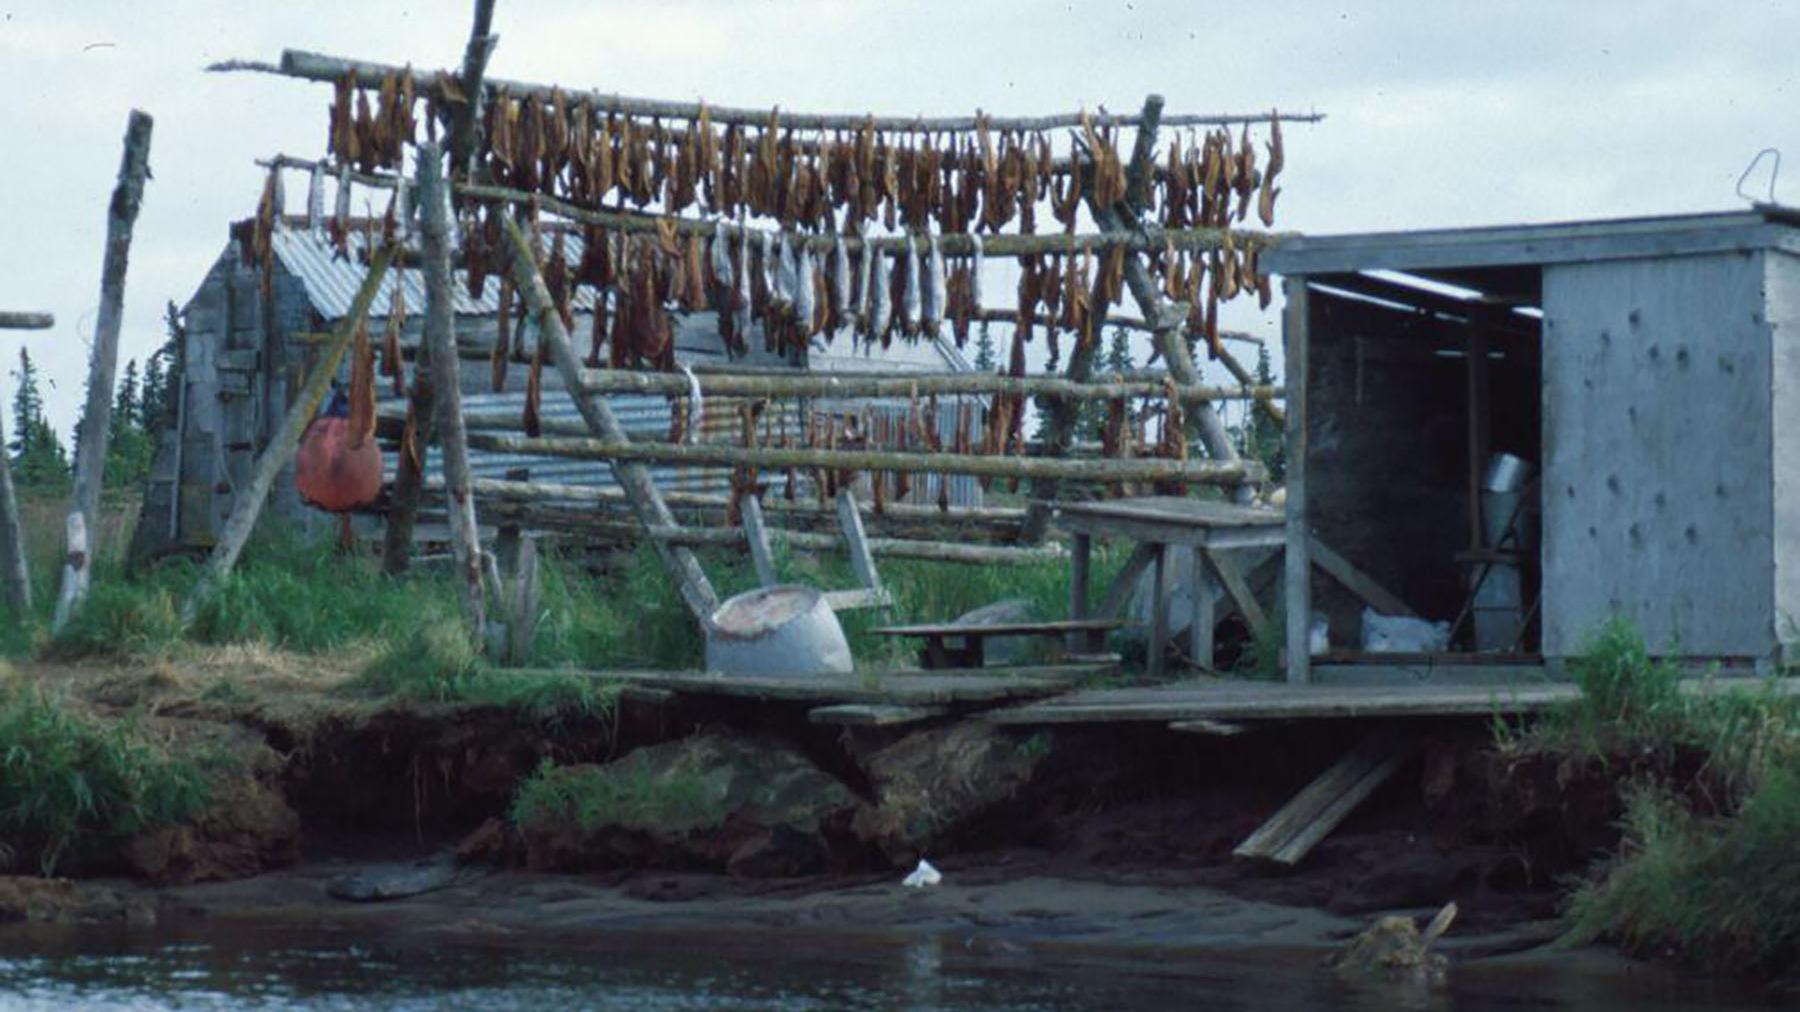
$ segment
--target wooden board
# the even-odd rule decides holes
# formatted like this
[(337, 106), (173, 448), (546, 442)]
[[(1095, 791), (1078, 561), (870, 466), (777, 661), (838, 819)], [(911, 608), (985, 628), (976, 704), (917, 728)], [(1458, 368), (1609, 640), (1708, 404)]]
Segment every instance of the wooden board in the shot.
[[(994, 711), (983, 716), (991, 722), (1009, 724), (1140, 722), (1168, 723), (1204, 719), (1229, 721), (1406, 717), (1517, 715), (1578, 698), (1579, 690), (1571, 683), (1375, 686), (1297, 685), (1289, 683), (1202, 679), (1153, 688), (1094, 689), (1071, 692), (1053, 699)], [(1769, 684), (1757, 678), (1686, 679), (1681, 690), (1696, 696), (1733, 690), (1762, 691), (1766, 684), (1781, 694), (1800, 696), (1800, 679), (1781, 679)]]
[(1230, 737), (1240, 735), (1250, 729), (1244, 725), (1206, 719), (1178, 721), (1170, 723), (1169, 729), (1173, 731), (1217, 737)]
[(1115, 519), (1214, 527), (1282, 526), (1286, 520), (1282, 511), (1263, 507), (1246, 506), (1220, 501), (1174, 496), (1149, 496), (1091, 502), (1054, 504), (1058, 515), (1073, 518)]
[(1070, 632), (1105, 631), (1122, 627), (1126, 623), (1121, 618), (1096, 618), (1039, 622), (972, 625), (940, 624), (925, 624), (877, 627), (869, 631), (879, 635), (920, 637), (929, 636), (1059, 636)]
[(1234, 850), (1235, 858), (1268, 861), (1290, 867), (1297, 864), (1379, 786), (1391, 777), (1416, 746), (1381, 731), (1367, 738), (1285, 804)]
[(834, 704), (813, 709), (808, 712), (808, 718), (812, 723), (825, 725), (878, 727), (899, 726), (922, 722), (943, 716), (950, 711), (944, 706), (922, 705), (866, 704)]
[(550, 675), (576, 675), (633, 686), (665, 689), (684, 694), (725, 696), (772, 701), (808, 702), (817, 704), (852, 703), (911, 705), (986, 704), (1042, 698), (1064, 692), (1082, 679), (1110, 672), (1111, 668), (1094, 665), (1051, 665), (922, 672), (909, 669), (843, 677), (779, 677), (737, 676), (695, 671), (561, 671), (542, 669), (509, 669), (517, 672)]

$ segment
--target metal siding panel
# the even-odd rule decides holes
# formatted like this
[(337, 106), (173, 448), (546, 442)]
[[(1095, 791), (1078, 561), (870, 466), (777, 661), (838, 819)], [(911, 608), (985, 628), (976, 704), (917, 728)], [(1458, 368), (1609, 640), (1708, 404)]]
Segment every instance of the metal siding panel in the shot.
[(1636, 621), (1654, 650), (1674, 646), (1687, 656), (1767, 656), (1774, 648), (1770, 358), (1759, 255), (1737, 253), (1665, 259), (1554, 266), (1545, 269), (1543, 609), (1545, 653), (1557, 657), (1576, 653), (1589, 630), (1616, 611)]

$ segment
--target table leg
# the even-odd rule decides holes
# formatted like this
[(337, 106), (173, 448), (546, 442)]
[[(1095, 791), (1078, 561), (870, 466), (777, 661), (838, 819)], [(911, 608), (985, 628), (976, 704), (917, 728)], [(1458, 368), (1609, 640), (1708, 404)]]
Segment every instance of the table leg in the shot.
[(1147, 673), (1154, 678), (1163, 673), (1169, 638), (1165, 581), (1167, 546), (1159, 543), (1153, 546), (1152, 601), (1151, 612), (1151, 633), (1147, 663)]
[(980, 668), (985, 666), (985, 636), (970, 636), (965, 639), (964, 658), (966, 666), (970, 668)]
[[(1075, 533), (1072, 540), (1069, 617), (1074, 620), (1082, 620), (1088, 616), (1091, 552), (1091, 536), (1084, 533)], [(1083, 638), (1078, 634), (1069, 634), (1066, 647), (1071, 651), (1081, 651)]]
[(939, 669), (951, 667), (951, 660), (943, 636), (926, 636), (924, 648), (925, 669)]
[(1210, 560), (1202, 548), (1195, 546), (1192, 550), (1193, 564), (1192, 579), (1193, 607), (1190, 630), (1190, 655), (1195, 665), (1209, 671), (1214, 669), (1214, 629), (1216, 622), (1215, 606), (1217, 583)]

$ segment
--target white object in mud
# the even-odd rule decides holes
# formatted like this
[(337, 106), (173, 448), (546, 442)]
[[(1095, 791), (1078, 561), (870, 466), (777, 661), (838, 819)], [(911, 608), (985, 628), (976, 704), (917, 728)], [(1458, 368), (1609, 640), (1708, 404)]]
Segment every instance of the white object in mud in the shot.
[(1451, 623), (1440, 621), (1435, 623), (1416, 618), (1382, 615), (1369, 608), (1364, 608), (1362, 644), (1364, 651), (1372, 653), (1424, 653), (1441, 652), (1448, 648)]
[(903, 879), (902, 885), (908, 888), (921, 888), (941, 884), (943, 874), (927, 861), (922, 858), (916, 869)]
[(853, 668), (850, 650), (838, 618), (818, 591), (804, 586), (786, 585), (754, 589), (726, 600), (713, 614), (707, 631), (706, 668), (736, 675), (801, 677), (825, 674), (848, 675)]

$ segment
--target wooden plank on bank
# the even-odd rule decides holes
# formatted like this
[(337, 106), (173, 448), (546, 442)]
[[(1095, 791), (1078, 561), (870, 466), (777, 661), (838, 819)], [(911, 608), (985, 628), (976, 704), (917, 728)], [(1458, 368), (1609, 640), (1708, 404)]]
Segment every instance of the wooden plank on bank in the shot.
[(1291, 867), (1299, 862), (1398, 769), (1415, 746), (1384, 731), (1372, 734), (1303, 789), (1234, 850), (1235, 858), (1265, 861)]
[(1082, 690), (1051, 700), (996, 711), (985, 718), (995, 723), (1024, 724), (1140, 722), (1164, 723), (1206, 719), (1227, 721), (1450, 716), (1484, 716), (1530, 712), (1578, 697), (1578, 688), (1565, 682), (1528, 685), (1296, 686), (1289, 683), (1209, 681), (1161, 687)]
[(949, 712), (948, 707), (931, 705), (856, 704), (835, 704), (811, 709), (807, 717), (812, 723), (839, 726), (888, 727), (918, 723), (944, 716)]
[(687, 695), (712, 695), (764, 701), (815, 703), (821, 705), (849, 703), (909, 705), (988, 704), (1039, 699), (1065, 692), (1082, 680), (1116, 670), (1106, 665), (1080, 664), (935, 670), (927, 673), (908, 668), (894, 673), (872, 672), (866, 675), (803, 677), (740, 676), (698, 671), (573, 671), (549, 669), (506, 669), (514, 672), (552, 677), (572, 674), (625, 685), (664, 689)]

